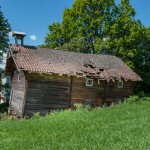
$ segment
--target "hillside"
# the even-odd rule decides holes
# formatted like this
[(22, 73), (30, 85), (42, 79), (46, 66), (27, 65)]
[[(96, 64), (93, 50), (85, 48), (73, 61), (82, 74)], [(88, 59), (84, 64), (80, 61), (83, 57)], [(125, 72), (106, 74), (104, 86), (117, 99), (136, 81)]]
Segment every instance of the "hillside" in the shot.
[(111, 149), (115, 150), (124, 149), (139, 149), (148, 150), (150, 147), (150, 102), (145, 101), (135, 104), (130, 104), (124, 103), (113, 107), (107, 108), (100, 108), (88, 111), (84, 109), (80, 109), (76, 111), (72, 111), (68, 110), (60, 112), (56, 112), (51, 115), (48, 115), (44, 117), (33, 117), (35, 118), (25, 120), (3, 121), (0, 122), (0, 137), (1, 141), (0, 148), (1, 150), (10, 149), (32, 149), (41, 150), (45, 149), (60, 150), (78, 150), (82, 149), (87, 150), (100, 150)]

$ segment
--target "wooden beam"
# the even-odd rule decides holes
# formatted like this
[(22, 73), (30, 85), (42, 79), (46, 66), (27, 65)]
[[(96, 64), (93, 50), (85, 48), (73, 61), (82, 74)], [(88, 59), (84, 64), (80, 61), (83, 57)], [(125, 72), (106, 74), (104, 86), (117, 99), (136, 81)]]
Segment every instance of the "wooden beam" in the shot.
[(105, 103), (106, 97), (106, 87), (107, 81), (105, 79), (104, 84), (104, 90), (103, 101), (103, 105)]
[(27, 89), (28, 85), (27, 76), (24, 71), (25, 78), (25, 82), (24, 93), (24, 99), (22, 107), (22, 115), (24, 118), (25, 114), (25, 107), (26, 99), (27, 95), (26, 97), (27, 93)]
[(70, 77), (70, 100), (69, 107), (71, 107), (72, 94), (72, 81), (73, 77), (71, 75)]
[(11, 49), (10, 48), (10, 52), (15, 64), (18, 71), (19, 73), (20, 71), (20, 69), (17, 64), (15, 60), (14, 55)]

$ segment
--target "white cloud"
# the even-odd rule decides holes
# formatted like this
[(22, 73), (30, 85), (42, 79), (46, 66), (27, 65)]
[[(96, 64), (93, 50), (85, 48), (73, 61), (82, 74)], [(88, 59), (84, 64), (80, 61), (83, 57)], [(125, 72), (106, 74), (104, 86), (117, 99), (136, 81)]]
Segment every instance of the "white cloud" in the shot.
[(30, 35), (30, 39), (34, 41), (38, 38), (34, 35)]

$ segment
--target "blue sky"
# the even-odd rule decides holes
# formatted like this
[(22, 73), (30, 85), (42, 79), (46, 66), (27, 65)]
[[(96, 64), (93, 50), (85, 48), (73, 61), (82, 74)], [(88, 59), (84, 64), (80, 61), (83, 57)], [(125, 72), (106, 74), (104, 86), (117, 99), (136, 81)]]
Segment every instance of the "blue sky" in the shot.
[[(5, 17), (9, 22), (13, 31), (16, 31), (25, 32), (27, 35), (25, 39), (25, 44), (28, 45), (39, 45), (43, 43), (44, 42), (44, 38), (48, 32), (48, 25), (54, 22), (61, 21), (62, 19), (63, 9), (64, 11), (65, 7), (70, 8), (75, 0), (0, 0), (0, 5)], [(136, 18), (140, 19), (143, 25), (146, 26), (150, 26), (150, 20), (149, 16), (150, 12), (150, 0), (143, 1), (141, 0), (131, 0), (131, 4), (135, 9), (137, 13)], [(14, 44), (14, 39), (10, 37), (10, 43)], [(120, 0), (116, 0), (118, 4)]]

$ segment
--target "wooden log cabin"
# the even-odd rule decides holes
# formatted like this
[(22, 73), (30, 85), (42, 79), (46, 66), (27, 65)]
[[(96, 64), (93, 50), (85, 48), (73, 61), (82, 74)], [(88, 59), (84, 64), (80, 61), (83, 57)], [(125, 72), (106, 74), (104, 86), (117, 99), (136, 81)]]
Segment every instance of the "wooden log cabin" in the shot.
[(132, 95), (133, 91), (133, 82), (137, 81), (141, 81), (141, 78), (135, 73), (120, 59), (114, 56), (106, 55), (102, 55), (79, 53), (58, 50), (54, 50), (45, 48), (38, 48), (31, 46), (26, 46), (20, 45), (14, 44), (16, 45), (11, 45), (8, 53), (6, 65), (5, 70), (5, 74), (11, 76), (12, 82), (11, 80), (10, 108), (13, 111), (20, 117), (27, 116), (32, 116), (34, 112), (39, 112), (43, 115), (52, 110), (56, 110), (62, 109), (73, 108), (75, 103), (81, 103), (85, 105), (90, 105), (94, 107), (98, 107), (104, 104), (110, 105), (112, 102), (116, 102), (122, 100), (126, 97)]

